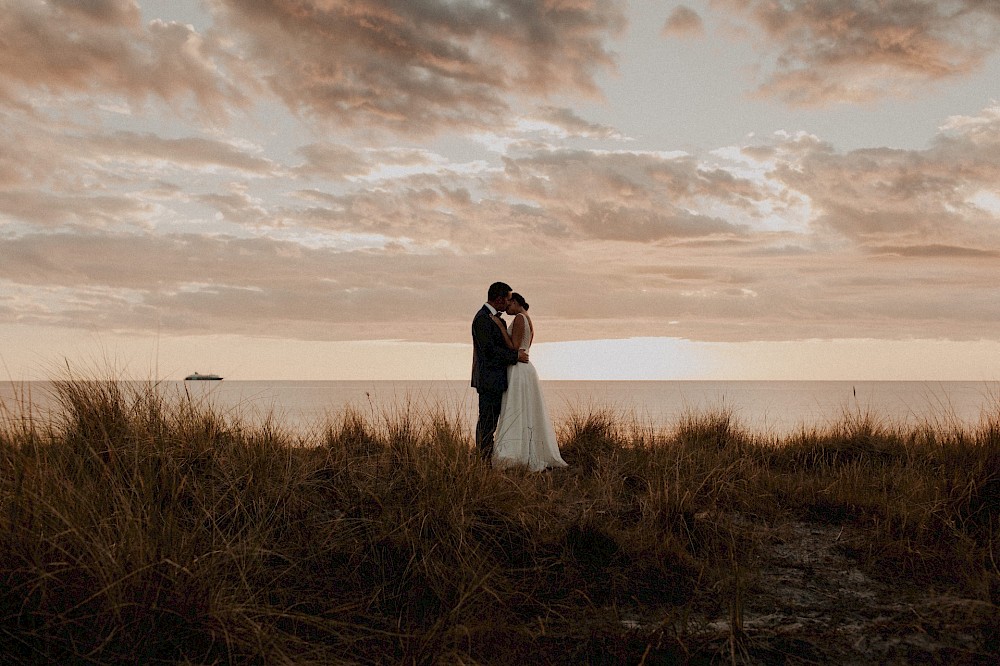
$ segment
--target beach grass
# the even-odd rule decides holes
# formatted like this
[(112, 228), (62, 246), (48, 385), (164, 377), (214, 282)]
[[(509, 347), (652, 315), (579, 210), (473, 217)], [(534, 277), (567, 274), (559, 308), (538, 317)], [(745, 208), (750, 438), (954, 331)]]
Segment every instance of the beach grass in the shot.
[[(778, 437), (747, 431), (726, 409), (684, 415), (671, 429), (654, 429), (610, 411), (592, 407), (556, 425), (567, 468), (544, 473), (492, 469), (475, 458), (469, 427), (443, 409), (400, 410), (386, 415), (347, 410), (307, 435), (284, 430), (274, 418), (253, 424), (186, 396), (168, 398), (155, 384), (70, 380), (54, 382), (58, 408), (42, 418), (23, 405), (7, 406), (0, 417), (0, 655), (16, 663), (328, 664), (333, 663), (803, 663), (844, 655), (836, 640), (807, 626), (792, 635), (754, 629), (749, 615), (765, 599), (782, 601), (763, 585), (769, 554), (804, 525), (837, 532), (836, 553), (881, 591), (963, 601), (963, 615), (950, 605), (936, 618), (912, 617), (891, 631), (956, 632), (963, 640), (924, 643), (926, 654), (938, 660), (988, 664), (996, 655), (1000, 568), (1000, 411), (971, 430), (937, 424), (902, 429), (867, 413), (846, 413), (840, 423)], [(907, 660), (920, 646), (911, 641), (896, 649), (887, 641), (869, 657)], [(796, 649), (813, 657), (796, 662)]]

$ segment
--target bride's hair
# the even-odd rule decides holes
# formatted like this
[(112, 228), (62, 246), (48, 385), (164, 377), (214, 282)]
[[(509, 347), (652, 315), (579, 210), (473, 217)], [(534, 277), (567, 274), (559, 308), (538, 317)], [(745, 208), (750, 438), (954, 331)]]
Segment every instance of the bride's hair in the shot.
[(512, 300), (516, 301), (526, 312), (529, 308), (529, 304), (525, 300), (523, 296), (518, 293), (514, 292), (511, 296)]

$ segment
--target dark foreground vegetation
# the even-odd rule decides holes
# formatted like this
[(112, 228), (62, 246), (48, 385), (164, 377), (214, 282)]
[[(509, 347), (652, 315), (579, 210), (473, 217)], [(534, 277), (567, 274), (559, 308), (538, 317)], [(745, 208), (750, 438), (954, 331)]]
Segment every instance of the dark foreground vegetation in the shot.
[(746, 432), (725, 411), (689, 415), (671, 431), (654, 431), (609, 412), (589, 411), (557, 425), (567, 469), (538, 474), (492, 470), (472, 457), (469, 431), (443, 410), (385, 415), (345, 413), (313, 435), (291, 434), (272, 420), (253, 426), (192, 400), (166, 398), (155, 388), (106, 382), (58, 382), (58, 412), (42, 418), (8, 406), (0, 424), (0, 660), (16, 663), (328, 664), (333, 663), (878, 663), (887, 662), (994, 663), (997, 658), (1000, 585), (1000, 413), (971, 432), (939, 424), (903, 430), (867, 414), (846, 414), (839, 425), (778, 438)]

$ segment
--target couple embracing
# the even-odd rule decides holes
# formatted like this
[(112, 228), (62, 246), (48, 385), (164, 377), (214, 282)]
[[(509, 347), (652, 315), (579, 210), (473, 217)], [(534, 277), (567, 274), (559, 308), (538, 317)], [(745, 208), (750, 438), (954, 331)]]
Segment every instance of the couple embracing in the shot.
[[(488, 288), (487, 301), (477, 313), (472, 323), (473, 348), (472, 387), (476, 388), (479, 396), (479, 415), (476, 431), (476, 441), (480, 456), (495, 466), (524, 466), (533, 471), (567, 466), (560, 455), (552, 425), (548, 417), (535, 368), (530, 362), (528, 353), (534, 336), (534, 327), (527, 313), (528, 303), (507, 284), (497, 281)], [(508, 325), (502, 318), (503, 312), (513, 317)]]

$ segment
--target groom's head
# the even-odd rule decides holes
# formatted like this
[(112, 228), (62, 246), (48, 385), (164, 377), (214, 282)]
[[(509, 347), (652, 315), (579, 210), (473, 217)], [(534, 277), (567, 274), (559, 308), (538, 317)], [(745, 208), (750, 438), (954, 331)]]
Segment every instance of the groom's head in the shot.
[(496, 282), (489, 286), (487, 301), (497, 310), (505, 310), (508, 304), (513, 289), (507, 284), (503, 282)]

